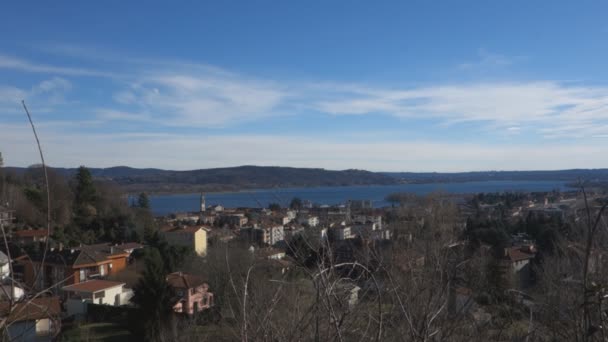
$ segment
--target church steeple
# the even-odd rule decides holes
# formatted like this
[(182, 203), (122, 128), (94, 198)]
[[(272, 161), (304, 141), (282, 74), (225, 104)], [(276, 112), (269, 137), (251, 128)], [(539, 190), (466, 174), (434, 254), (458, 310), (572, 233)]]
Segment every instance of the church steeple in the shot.
[(200, 200), (200, 212), (204, 212), (206, 210), (205, 197), (204, 193), (201, 193)]

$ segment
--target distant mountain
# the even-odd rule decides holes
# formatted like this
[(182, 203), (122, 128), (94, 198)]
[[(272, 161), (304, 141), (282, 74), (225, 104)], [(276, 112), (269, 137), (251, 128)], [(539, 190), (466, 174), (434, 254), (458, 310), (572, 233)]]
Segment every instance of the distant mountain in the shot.
[[(269, 167), (263, 166), (247, 166), (181, 171), (154, 169), (139, 169), (122, 166), (107, 168), (89, 168), (90, 172), (96, 179), (114, 182), (125, 187), (130, 191), (171, 192), (196, 191), (230, 191), (257, 188), (292, 187), (336, 186), (359, 185), (382, 185), (397, 184), (398, 180), (387, 175), (361, 170), (348, 170), (336, 171), (314, 168)], [(54, 168), (55, 171), (69, 177), (73, 176), (77, 169), (73, 168)], [(6, 168), (18, 173), (24, 172), (27, 168)]]
[(424, 173), (402, 172), (384, 172), (383, 174), (394, 178), (403, 183), (434, 183), (457, 182), (480, 181), (539, 181), (544, 180), (574, 182), (579, 180), (583, 180), (587, 182), (603, 182), (608, 181), (608, 169), (572, 169), (570, 170), (544, 171), (493, 171), (471, 172), (449, 173), (438, 173), (432, 172)]
[[(271, 167), (263, 166), (248, 166), (178, 171), (149, 168), (141, 169), (124, 166), (106, 168), (90, 168), (91, 173), (97, 180), (115, 182), (131, 192), (163, 192), (234, 191), (257, 188), (368, 185), (387, 185), (409, 183), (435, 183), (481, 181), (538, 181), (545, 180), (575, 182), (580, 179), (597, 184), (608, 184), (608, 169), (579, 169), (552, 171), (494, 171), (449, 173), (383, 172), (372, 172), (361, 170), (348, 170), (336, 171), (314, 168)], [(52, 168), (57, 172), (71, 178), (76, 173), (77, 168)], [(6, 169), (18, 173), (23, 173), (27, 168), (6, 167)]]

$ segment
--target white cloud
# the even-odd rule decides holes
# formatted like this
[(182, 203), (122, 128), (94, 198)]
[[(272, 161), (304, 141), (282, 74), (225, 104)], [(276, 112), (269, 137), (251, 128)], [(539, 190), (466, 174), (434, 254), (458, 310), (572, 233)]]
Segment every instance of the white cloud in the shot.
[(252, 80), (240, 77), (228, 77), (211, 73), (201, 73), (194, 75), (189, 75), (178, 73), (160, 73), (156, 75), (149, 75), (140, 79), (137, 84), (115, 94), (114, 98), (120, 103), (132, 105), (141, 110), (145, 110), (158, 120), (162, 119), (167, 126), (219, 126), (233, 124), (237, 122), (252, 121), (265, 117), (276, 115), (275, 111), (284, 103), (287, 93), (277, 85), (267, 81)]
[(478, 58), (476, 61), (463, 63), (457, 66), (462, 70), (483, 69), (501, 67), (512, 65), (515, 61), (522, 60), (522, 57), (507, 57), (507, 56), (491, 52), (490, 52), (483, 48), (479, 48), (477, 52)]
[[(249, 77), (204, 64), (124, 58), (121, 70), (129, 70), (113, 83), (114, 89), (106, 93), (108, 100), (99, 110), (106, 111), (106, 118), (115, 121), (122, 119), (131, 121), (136, 118), (161, 126), (184, 127), (225, 127), (235, 123), (254, 121), (280, 115), (305, 115), (312, 110), (335, 115), (371, 115), (380, 114), (415, 120), (436, 120), (445, 125), (467, 122), (482, 125), (483, 129), (514, 132), (513, 127), (549, 138), (570, 137), (584, 137), (608, 133), (605, 127), (608, 123), (608, 88), (600, 86), (587, 86), (549, 81), (501, 82), (477, 82), (403, 88), (386, 88), (364, 84), (344, 84), (327, 81), (312, 84), (295, 81), (279, 82), (272, 80)], [(0, 66), (24, 71), (54, 73), (70, 76), (84, 75), (106, 77), (107, 73), (86, 69), (36, 64), (20, 59), (0, 55)], [(54, 78), (40, 84), (29, 93), (45, 90), (50, 94), (54, 88), (57, 94), (46, 98), (62, 103), (62, 95), (71, 89), (70, 81), (60, 78)], [(512, 59), (480, 49), (480, 64), (509, 65)], [(68, 46), (59, 48), (60, 52), (91, 60), (89, 49)], [(106, 53), (105, 59), (117, 64), (121, 61), (116, 54)], [(83, 112), (95, 112), (90, 104), (83, 104)], [(581, 125), (594, 132), (580, 130)], [(5, 93), (14, 88), (7, 85)], [(0, 93), (0, 100), (8, 95)]]
[[(95, 103), (89, 103), (86, 98), (78, 98), (78, 103), (69, 102), (70, 95), (83, 85), (74, 76), (108, 77), (115, 74), (86, 69), (37, 64), (0, 55), (0, 68), (53, 75), (49, 79), (21, 88), (6, 84), (0, 86), (0, 109), (5, 113), (20, 111), (20, 99), (26, 99), (35, 113), (60, 112), (64, 121), (38, 121), (42, 139), (51, 164), (76, 166), (82, 163), (94, 166), (129, 165), (143, 167), (164, 167), (182, 169), (248, 164), (326, 167), (332, 169), (361, 168), (377, 170), (432, 170), (447, 171), (501, 169), (550, 169), (580, 167), (608, 167), (598, 155), (604, 155), (608, 149), (587, 144), (583, 139), (608, 137), (608, 87), (565, 83), (554, 81), (476, 82), (388, 88), (366, 84), (344, 84), (330, 81), (311, 83), (294, 80), (281, 82), (271, 79), (251, 77), (201, 64), (165, 62), (147, 62), (118, 69), (130, 71), (106, 83), (107, 88), (95, 89)], [(312, 110), (330, 115), (389, 115), (411, 121), (431, 121), (446, 125), (461, 123), (500, 134), (512, 140), (532, 134), (547, 138), (528, 145), (503, 145), (492, 140), (483, 146), (456, 142), (436, 143), (432, 138), (414, 141), (382, 141), (383, 131), (364, 136), (358, 132), (335, 132), (356, 135), (362, 143), (349, 143), (316, 135), (314, 141), (304, 134), (288, 138), (262, 134), (251, 136), (196, 136), (148, 133), (146, 129), (176, 132), (179, 128), (226, 127), (236, 123), (266, 120), (282, 115), (308, 115)], [(9, 127), (0, 116), (0, 144), (8, 163), (12, 165), (27, 165), (37, 162), (29, 131)], [(488, 63), (509, 65), (497, 56), (486, 56)], [(102, 135), (99, 131), (122, 124), (122, 133), (108, 130)], [(83, 127), (100, 129), (97, 133), (83, 134)], [(68, 102), (73, 114), (62, 112)], [(575, 142), (561, 143), (565, 138), (579, 139)]]
[(335, 89), (337, 96), (327, 95), (329, 99), (318, 101), (317, 106), (319, 111), (340, 115), (355, 115), (383, 113), (410, 119), (439, 119), (446, 123), (471, 122), (490, 124), (496, 127), (527, 127), (539, 132), (546, 131), (546, 127), (557, 131), (570, 132), (574, 123), (585, 123), (596, 127), (608, 123), (608, 87), (588, 87), (573, 85), (566, 85), (550, 81), (543, 82), (491, 83), (468, 84), (415, 88), (404, 90), (354, 90), (345, 96), (343, 90)]
[(83, 68), (65, 67), (61, 67), (38, 63), (31, 62), (24, 59), (17, 58), (0, 54), (0, 68), (35, 73), (56, 74), (74, 76), (106, 77), (118, 77), (117, 74)]
[(72, 88), (72, 84), (67, 80), (59, 77), (56, 77), (37, 83), (28, 90), (10, 86), (4, 86), (0, 85), (0, 109), (5, 113), (22, 113), (21, 100), (25, 101), (36, 106), (36, 113), (48, 112), (60, 105), (65, 103), (65, 96)]
[(143, 113), (135, 113), (110, 109), (95, 109), (96, 116), (99, 120), (110, 121), (149, 121), (151, 117), (147, 114)]
[[(247, 164), (304, 167), (321, 167), (329, 169), (341, 169), (356, 168), (380, 171), (448, 171), (542, 169), (563, 169), (579, 167), (602, 168), (608, 167), (606, 159), (596, 157), (608, 154), (608, 147), (592, 142), (588, 144), (560, 144), (546, 143), (533, 146), (519, 145), (485, 145), (453, 142), (439, 143), (427, 140), (413, 141), (392, 141), (347, 143), (329, 138), (322, 138), (307, 142), (307, 136), (238, 135), (210, 136), (204, 137), (178, 134), (124, 133), (90, 134), (74, 133), (66, 134), (60, 127), (42, 126), (38, 129), (49, 165), (76, 166), (83, 164), (94, 167), (104, 167), (118, 165), (128, 165), (136, 167), (161, 167), (171, 169), (192, 169), (242, 165)], [(0, 130), (8, 133), (0, 138), (0, 146), (7, 164), (24, 166), (36, 163), (38, 159), (33, 138), (27, 127), (0, 125)], [(12, 148), (2, 150), (7, 144)]]

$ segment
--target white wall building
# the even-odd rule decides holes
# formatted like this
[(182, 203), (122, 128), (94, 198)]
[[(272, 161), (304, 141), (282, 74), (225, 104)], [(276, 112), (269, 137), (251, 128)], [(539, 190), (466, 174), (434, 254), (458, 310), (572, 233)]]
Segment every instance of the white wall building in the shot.
[(6, 254), (0, 251), (0, 279), (3, 280), (9, 277), (10, 275), (10, 263), (9, 265), (10, 260)]
[(328, 234), (331, 239), (339, 241), (340, 240), (344, 240), (354, 238), (354, 234), (353, 234), (350, 226), (337, 225), (337, 226), (330, 227), (328, 231)]
[(267, 229), (269, 233), (269, 243), (271, 246), (274, 245), (279, 242), (284, 240), (284, 227), (282, 226), (275, 226), (267, 228)]
[(116, 306), (127, 305), (133, 294), (133, 290), (124, 287), (125, 283), (103, 280), (91, 280), (84, 282), (61, 288), (67, 294), (67, 308), (68, 316), (74, 315), (78, 316), (86, 314), (87, 310), (87, 305), (90, 303), (95, 304)]

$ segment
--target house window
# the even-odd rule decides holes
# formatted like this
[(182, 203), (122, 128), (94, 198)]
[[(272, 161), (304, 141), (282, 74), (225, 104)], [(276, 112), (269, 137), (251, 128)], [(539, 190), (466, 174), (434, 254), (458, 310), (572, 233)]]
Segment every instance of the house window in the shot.
[(82, 269), (80, 271), (79, 277), (79, 281), (82, 281), (80, 282), (84, 281), (86, 276), (85, 275), (85, 271), (86, 270)]
[(100, 265), (99, 267), (99, 271), (101, 276), (104, 276), (106, 272), (105, 271), (105, 265)]

